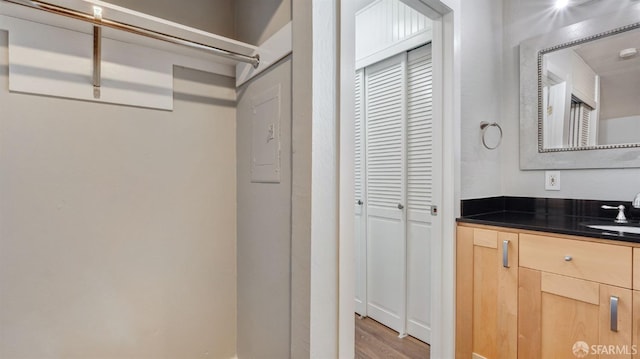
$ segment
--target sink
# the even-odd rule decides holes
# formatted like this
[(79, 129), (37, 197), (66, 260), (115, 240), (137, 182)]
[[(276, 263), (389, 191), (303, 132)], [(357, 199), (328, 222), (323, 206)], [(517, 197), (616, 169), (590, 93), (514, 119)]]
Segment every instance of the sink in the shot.
[(627, 233), (640, 234), (640, 227), (636, 226), (622, 225), (618, 225), (612, 224), (610, 225), (587, 225), (587, 227), (600, 230), (614, 232)]

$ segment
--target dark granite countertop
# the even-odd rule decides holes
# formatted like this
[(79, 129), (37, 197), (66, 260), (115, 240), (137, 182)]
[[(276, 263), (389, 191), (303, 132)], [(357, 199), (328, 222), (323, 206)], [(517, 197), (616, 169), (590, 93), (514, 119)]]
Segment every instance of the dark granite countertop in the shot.
[[(589, 228), (585, 225), (600, 225), (625, 226), (614, 222), (616, 212), (606, 211), (600, 209), (601, 204), (616, 205), (623, 204), (629, 208), (630, 203), (610, 201), (599, 201), (512, 197), (494, 197), (485, 199), (462, 200), (462, 216), (457, 222), (497, 226), (511, 228), (563, 234), (622, 241), (640, 243), (640, 234), (626, 233), (615, 231), (607, 231)], [(627, 209), (629, 221), (628, 226), (640, 227), (640, 222), (636, 213)]]

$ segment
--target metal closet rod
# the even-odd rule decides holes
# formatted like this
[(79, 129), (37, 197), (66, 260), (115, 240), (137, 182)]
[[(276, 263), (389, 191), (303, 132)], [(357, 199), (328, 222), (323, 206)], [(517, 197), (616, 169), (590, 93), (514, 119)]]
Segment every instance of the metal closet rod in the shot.
[(195, 42), (178, 37), (173, 36), (116, 21), (96, 17), (92, 14), (85, 13), (66, 8), (36, 0), (1, 0), (6, 2), (24, 6), (68, 17), (91, 23), (95, 25), (117, 29), (138, 35), (205, 51), (215, 55), (247, 63), (252, 64), (254, 68), (257, 68), (260, 62), (259, 55), (251, 56)]

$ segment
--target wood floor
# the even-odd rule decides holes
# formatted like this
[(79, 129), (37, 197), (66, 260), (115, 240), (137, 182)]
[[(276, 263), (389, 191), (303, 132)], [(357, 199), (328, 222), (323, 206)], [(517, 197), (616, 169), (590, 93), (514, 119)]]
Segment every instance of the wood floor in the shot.
[(398, 333), (369, 318), (360, 319), (356, 314), (355, 323), (355, 346), (356, 350), (355, 357), (357, 359), (399, 358), (406, 359), (430, 359), (430, 349), (429, 345), (414, 338), (409, 336), (402, 339), (398, 338)]

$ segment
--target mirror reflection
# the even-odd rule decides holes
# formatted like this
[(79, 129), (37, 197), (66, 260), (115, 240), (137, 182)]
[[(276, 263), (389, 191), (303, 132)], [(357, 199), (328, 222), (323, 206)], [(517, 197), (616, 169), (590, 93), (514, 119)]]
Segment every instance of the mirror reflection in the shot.
[(612, 35), (596, 36), (594, 40), (577, 42), (575, 46), (559, 46), (539, 52), (539, 119), (542, 123), (540, 146), (542, 152), (555, 150), (640, 146), (640, 23)]

